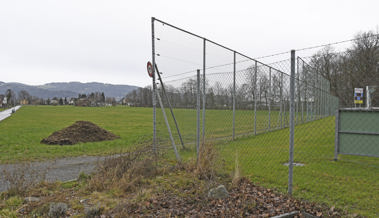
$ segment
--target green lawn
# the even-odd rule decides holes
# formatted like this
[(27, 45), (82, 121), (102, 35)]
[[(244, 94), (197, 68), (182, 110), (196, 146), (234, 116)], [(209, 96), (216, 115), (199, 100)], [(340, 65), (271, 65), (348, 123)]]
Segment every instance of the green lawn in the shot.
[[(295, 143), (294, 156), (295, 162), (304, 164), (304, 166), (294, 166), (293, 191), (294, 196), (308, 200), (323, 203), (343, 209), (369, 217), (379, 217), (379, 209), (377, 205), (379, 201), (379, 159), (372, 157), (364, 157), (340, 155), (338, 161), (333, 161), (334, 153), (334, 116), (296, 126), (295, 131)], [(238, 140), (215, 144), (221, 158), (220, 165), (229, 171), (233, 171), (236, 165), (236, 159), (242, 175), (251, 179), (254, 183), (286, 193), (288, 181), (288, 167), (284, 165), (289, 160), (289, 128), (255, 136), (243, 137)], [(183, 151), (182, 154), (185, 158), (191, 156), (191, 151)]]
[[(14, 162), (24, 160), (37, 160), (67, 156), (90, 155), (101, 155), (121, 152), (133, 145), (143, 142), (150, 143), (152, 134), (152, 108), (113, 107), (103, 108), (94, 108), (63, 106), (24, 106), (13, 115), (0, 123), (0, 162)], [(294, 196), (326, 204), (371, 217), (378, 217), (379, 213), (377, 205), (379, 194), (379, 159), (375, 158), (340, 155), (338, 162), (332, 161), (334, 154), (334, 116), (295, 126), (295, 161), (306, 165), (294, 168)], [(271, 115), (271, 132), (268, 131), (268, 111), (258, 111), (256, 124), (258, 136), (254, 136), (254, 113), (250, 111), (236, 111), (236, 134), (241, 138), (231, 142), (232, 126), (232, 111), (218, 110), (207, 110), (206, 118), (206, 139), (212, 139), (225, 137), (225, 140), (215, 142), (220, 158), (220, 165), (229, 172), (233, 171), (237, 162), (243, 175), (249, 177), (253, 182), (285, 193), (287, 189), (288, 175), (288, 167), (282, 164), (288, 161), (288, 151), (289, 143), (288, 128), (276, 130), (280, 125), (279, 112), (273, 111)], [(71, 146), (57, 146), (40, 144), (40, 140), (54, 132), (72, 124), (78, 120), (88, 120), (120, 136), (119, 140), (80, 144)], [(196, 136), (196, 111), (188, 109), (175, 109), (175, 113), (185, 142), (189, 150), (180, 150), (183, 159), (195, 157), (194, 147)], [(168, 144), (168, 134), (160, 110), (157, 110), (157, 116), (158, 138), (161, 144)], [(179, 141), (172, 118), (168, 117), (177, 145)], [(167, 115), (171, 116), (167, 109)]]
[[(137, 143), (146, 141), (151, 139), (152, 131), (152, 124), (151, 120), (152, 114), (152, 109), (148, 108), (110, 107), (92, 107), (54, 106), (24, 106), (10, 117), (0, 122), (0, 162), (13, 162), (23, 160), (39, 160), (43, 159), (69, 156), (90, 155), (102, 155), (120, 152)], [(122, 137), (116, 140), (91, 143), (82, 143), (72, 146), (61, 146), (40, 144), (40, 141), (55, 131), (59, 130), (72, 124), (79, 120), (85, 120), (90, 121)]]

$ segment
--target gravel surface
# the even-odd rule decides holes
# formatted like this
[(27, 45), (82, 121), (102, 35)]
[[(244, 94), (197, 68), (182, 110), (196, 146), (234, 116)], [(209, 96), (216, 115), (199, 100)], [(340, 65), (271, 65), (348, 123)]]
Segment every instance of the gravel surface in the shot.
[(103, 161), (106, 157), (102, 156), (82, 156), (78, 157), (72, 157), (40, 162), (9, 164), (0, 164), (0, 192), (5, 191), (9, 188), (9, 178), (5, 175), (25, 174), (26, 179), (31, 180), (35, 180), (39, 181), (43, 180), (52, 181), (67, 181), (77, 179), (81, 172), (88, 174), (94, 171), (96, 166), (99, 161)]

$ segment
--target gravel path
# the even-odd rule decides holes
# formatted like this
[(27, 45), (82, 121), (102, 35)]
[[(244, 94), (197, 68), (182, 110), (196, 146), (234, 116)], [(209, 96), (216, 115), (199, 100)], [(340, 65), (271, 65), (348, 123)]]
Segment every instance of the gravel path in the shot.
[(19, 164), (21, 163), (13, 164), (0, 164), (0, 192), (5, 191), (9, 188), (9, 175), (14, 178), (19, 178), (15, 176), (24, 174), (27, 181), (33, 180), (42, 181), (40, 180), (55, 181), (67, 181), (77, 179), (81, 172), (88, 174), (94, 171), (96, 166), (99, 161), (103, 161), (106, 157), (102, 156), (82, 156), (78, 157), (72, 157), (40, 162), (34, 162), (26, 164)]

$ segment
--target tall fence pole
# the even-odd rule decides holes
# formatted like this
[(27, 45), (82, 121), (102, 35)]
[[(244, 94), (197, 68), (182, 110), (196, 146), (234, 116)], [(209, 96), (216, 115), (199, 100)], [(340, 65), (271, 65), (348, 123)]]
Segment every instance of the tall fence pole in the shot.
[[(153, 74), (152, 78), (153, 92), (152, 96), (153, 110), (153, 151), (155, 155), (157, 151), (156, 147), (156, 89), (155, 74), (155, 70), (153, 66)], [(152, 65), (155, 66), (155, 36), (154, 22), (155, 18), (153, 16), (151, 19), (152, 43)]]
[(254, 135), (256, 135), (257, 121), (256, 123), (257, 115), (257, 76), (258, 70), (257, 65), (257, 61), (255, 61), (255, 66), (254, 81), (255, 85), (254, 83)]
[(284, 73), (280, 72), (280, 127), (282, 130), (283, 126), (283, 74)]
[(272, 98), (271, 100), (272, 96), (272, 86), (271, 82), (272, 84), (271, 80), (272, 82), (271, 74), (271, 70), (272, 70), (270, 66), (269, 69), (269, 95), (268, 100), (269, 98), (268, 106), (269, 112), (268, 125), (268, 129), (270, 132), (271, 128), (271, 102)]
[(236, 52), (233, 52), (233, 97), (232, 95), (233, 99), (233, 114), (232, 129), (233, 127), (232, 138), (234, 141), (235, 137), (235, 111), (236, 95)]
[(206, 40), (204, 37), (203, 42), (203, 105), (202, 122), (202, 144), (206, 143), (205, 142), (205, 122), (206, 104)]
[(197, 73), (197, 108), (197, 122), (196, 133), (197, 131), (196, 138), (196, 145), (197, 159), (197, 163), (199, 162), (200, 152), (200, 71), (198, 68)]
[(339, 149), (338, 151), (339, 141), (339, 109), (336, 110), (335, 119), (335, 146), (334, 157), (334, 161), (337, 161), (338, 159), (338, 155)]
[(302, 67), (304, 71), (305, 88), (305, 97), (306, 117), (305, 121), (308, 122), (309, 120), (309, 105), (308, 100), (309, 100), (308, 96), (309, 98), (308, 92), (309, 94), (308, 85), (308, 81), (309, 77), (308, 72), (304, 67), (304, 61), (302, 61)]
[(290, 121), (289, 125), (290, 125), (289, 154), (289, 168), (288, 187), (288, 192), (291, 196), (292, 195), (293, 177), (293, 170), (294, 150), (294, 120), (295, 92), (295, 50), (291, 50), (291, 66), (290, 87)]

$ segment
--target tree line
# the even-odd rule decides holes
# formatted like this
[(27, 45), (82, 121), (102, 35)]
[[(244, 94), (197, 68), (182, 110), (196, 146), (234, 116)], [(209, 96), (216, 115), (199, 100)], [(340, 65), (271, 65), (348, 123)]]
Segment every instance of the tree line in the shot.
[(344, 52), (340, 53), (336, 53), (333, 47), (328, 46), (311, 58), (310, 65), (314, 68), (330, 81), (330, 89), (331, 93), (339, 98), (340, 102), (340, 107), (352, 107), (354, 104), (354, 88), (364, 88), (367, 86), (378, 86), (376, 93), (373, 94), (372, 105), (379, 107), (379, 33), (370, 31), (362, 33), (356, 35), (353, 45)]
[(72, 98), (65, 97), (61, 98), (55, 97), (46, 99), (40, 98), (30, 95), (27, 91), (23, 90), (20, 91), (16, 94), (12, 89), (8, 89), (4, 94), (0, 94), (0, 107), (11, 107), (19, 104), (44, 105), (65, 105), (88, 106), (98, 106), (111, 105), (115, 105), (118, 103), (114, 97), (106, 97), (104, 92), (94, 92), (87, 94), (78, 94), (78, 97)]

